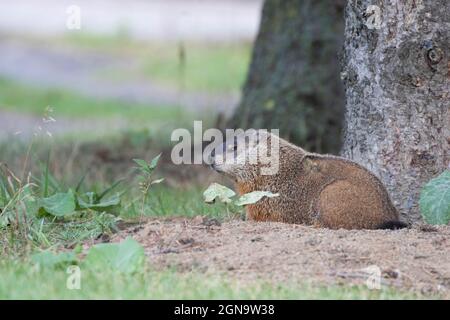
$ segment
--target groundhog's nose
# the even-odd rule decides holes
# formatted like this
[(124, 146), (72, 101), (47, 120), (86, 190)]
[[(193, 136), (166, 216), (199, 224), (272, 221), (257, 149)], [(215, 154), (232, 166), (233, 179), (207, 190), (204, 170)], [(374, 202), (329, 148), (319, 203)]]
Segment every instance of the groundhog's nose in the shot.
[(215, 149), (213, 149), (208, 157), (208, 161), (210, 166), (214, 169), (214, 165), (215, 153)]

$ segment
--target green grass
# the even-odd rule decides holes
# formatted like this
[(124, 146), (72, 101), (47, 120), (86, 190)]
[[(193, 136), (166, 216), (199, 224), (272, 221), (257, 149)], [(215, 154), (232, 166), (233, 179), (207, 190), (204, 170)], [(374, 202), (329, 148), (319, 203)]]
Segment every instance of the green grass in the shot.
[[(168, 187), (164, 183), (151, 186), (145, 201), (139, 187), (144, 177), (133, 168), (136, 164), (130, 161), (129, 165), (124, 165), (115, 173), (110, 172), (113, 168), (103, 165), (96, 169), (94, 181), (86, 172), (89, 162), (83, 162), (85, 157), (90, 158), (87, 154), (80, 160), (75, 170), (57, 175), (53, 174), (55, 159), (57, 163), (66, 163), (67, 159), (59, 157), (66, 152), (55, 150), (51, 153), (54, 157), (45, 152), (46, 146), (37, 145), (29, 159), (31, 166), (26, 168), (31, 172), (23, 177), (24, 171), (20, 162), (16, 168), (0, 163), (0, 254), (11, 256), (25, 256), (37, 249), (72, 247), (78, 243), (106, 234), (112, 235), (119, 218), (134, 221), (143, 217), (182, 216), (193, 217), (199, 215), (214, 217), (220, 220), (241, 215), (243, 210), (232, 206), (204, 204), (201, 187), (193, 187), (188, 189)], [(110, 191), (102, 198), (98, 198), (97, 203), (104, 202), (120, 194), (121, 204), (99, 212), (78, 208), (59, 216), (53, 214), (42, 216), (36, 206), (55, 194), (66, 194), (76, 194), (75, 203), (89, 199), (89, 194), (102, 195), (106, 189)], [(161, 177), (161, 172), (153, 177), (153, 173), (145, 180), (150, 182)], [(59, 205), (74, 203), (74, 200), (60, 200)], [(7, 155), (11, 159), (17, 159), (17, 151)], [(115, 184), (119, 179), (123, 182), (113, 189), (107, 187)], [(41, 159), (32, 157), (39, 150), (42, 154)], [(117, 218), (111, 214), (120, 214)]]
[[(123, 198), (123, 210), (118, 218), (112, 215), (88, 210), (80, 211), (75, 215), (57, 219), (53, 218), (30, 218), (25, 222), (19, 219), (19, 223), (13, 223), (0, 229), (0, 299), (180, 299), (408, 299), (419, 298), (414, 295), (387, 288), (372, 291), (362, 286), (333, 286), (327, 287), (298, 283), (283, 283), (274, 285), (260, 280), (249, 282), (240, 282), (221, 274), (205, 274), (196, 270), (187, 273), (174, 269), (154, 271), (151, 261), (143, 268), (132, 274), (125, 274), (110, 270), (104, 270), (100, 273), (86, 268), (81, 263), (81, 290), (68, 290), (66, 284), (68, 275), (64, 269), (42, 267), (34, 265), (30, 260), (31, 254), (41, 250), (50, 249), (56, 252), (73, 248), (104, 235), (112, 235), (116, 229), (117, 222), (121, 219), (132, 222), (143, 216), (187, 216), (206, 215), (221, 220), (241, 213), (237, 208), (227, 208), (223, 205), (208, 205), (202, 202), (202, 192), (201, 188), (179, 189), (156, 185), (151, 191), (143, 210), (138, 209), (134, 215), (127, 206), (137, 197), (138, 192), (133, 190)], [(91, 191), (92, 186), (85, 186), (81, 192)], [(136, 180), (126, 182), (130, 186), (136, 186)], [(52, 194), (54, 183), (49, 183)], [(4, 202), (0, 201), (0, 208)]]
[(239, 216), (242, 212), (235, 207), (228, 209), (223, 205), (208, 205), (203, 202), (201, 190), (180, 190), (166, 187), (156, 188), (151, 193), (143, 209), (139, 200), (135, 202), (135, 213), (128, 207), (135, 198), (131, 196), (123, 196), (123, 208), (118, 218), (110, 214), (91, 211), (82, 211), (70, 217), (62, 219), (43, 218), (27, 221), (26, 225), (0, 228), (0, 255), (15, 257), (26, 256), (33, 251), (52, 248), (57, 249), (67, 247), (72, 247), (87, 240), (94, 239), (102, 235), (111, 235), (117, 231), (116, 226), (119, 221), (136, 222), (142, 217), (173, 217), (178, 216), (193, 217), (200, 215), (222, 220)]
[(137, 42), (132, 40), (126, 30), (122, 29), (123, 30), (117, 30), (114, 34), (108, 35), (93, 34), (86, 32), (69, 32), (65, 34), (61, 37), (55, 38), (47, 38), (46, 40), (52, 43), (59, 44), (63, 44), (78, 47), (82, 49), (94, 49), (107, 50), (112, 52), (116, 52), (120, 50), (130, 50), (133, 45), (136, 45)]
[(138, 59), (139, 65), (137, 69), (124, 72), (108, 72), (105, 76), (116, 78), (143, 76), (160, 84), (177, 87), (181, 90), (215, 92), (238, 92), (244, 83), (251, 56), (251, 43), (245, 43), (176, 43), (172, 42), (158, 43), (141, 42), (130, 39), (125, 32), (119, 32), (115, 35), (109, 36), (98, 36), (84, 33), (70, 34), (54, 42), (60, 43), (81, 49), (99, 50), (114, 55), (124, 55)]
[(171, 270), (157, 272), (148, 268), (135, 274), (123, 274), (107, 270), (99, 273), (81, 269), (81, 290), (68, 290), (66, 284), (68, 275), (65, 270), (40, 269), (26, 262), (2, 261), (0, 265), (0, 299), (148, 299), (409, 299), (416, 298), (413, 294), (402, 293), (387, 289), (377, 290), (369, 290), (363, 287), (342, 287), (338, 286), (322, 287), (294, 284), (284, 285), (273, 285), (260, 281), (249, 283), (240, 283), (228, 280), (224, 275), (205, 275), (198, 272), (182, 273)]
[[(194, 217), (198, 215), (206, 216), (219, 219), (221, 220), (238, 216), (242, 214), (243, 210), (235, 206), (231, 206), (228, 208), (223, 204), (206, 204), (203, 200), (203, 190), (197, 187), (195, 187), (188, 189), (178, 189), (161, 186), (153, 189), (149, 194), (147, 204), (144, 211), (145, 216), (155, 217), (172, 216), (177, 216)], [(126, 210), (122, 213), (126, 216), (127, 214)]]
[(85, 97), (81, 95), (58, 89), (43, 90), (20, 84), (4, 79), (0, 79), (0, 108), (10, 110), (21, 112), (26, 112), (41, 116), (43, 115), (47, 106), (50, 106), (53, 110), (52, 116), (57, 119), (58, 117), (83, 118), (119, 118), (133, 121), (150, 123), (173, 122), (188, 116), (177, 107), (173, 106), (153, 106), (141, 104), (133, 104), (122, 102), (115, 100), (102, 100)]
[(190, 90), (198, 90), (210, 92), (236, 92), (240, 90), (244, 82), (249, 61), (249, 46), (228, 46), (224, 45), (218, 46), (208, 46), (196, 44), (188, 44), (184, 46), (174, 47), (166, 47), (162, 46), (151, 49), (147, 57), (143, 62), (143, 72), (151, 79), (155, 79), (163, 84), (172, 85), (176, 85), (183, 89)]

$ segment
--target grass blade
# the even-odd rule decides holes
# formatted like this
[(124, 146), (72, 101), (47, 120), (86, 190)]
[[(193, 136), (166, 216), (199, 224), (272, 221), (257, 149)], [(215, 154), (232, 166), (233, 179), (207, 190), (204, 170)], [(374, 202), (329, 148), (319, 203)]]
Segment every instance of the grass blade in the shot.
[(120, 179), (115, 182), (109, 187), (102, 192), (98, 197), (98, 201), (99, 201), (104, 197), (110, 192), (114, 189), (121, 183), (125, 180), (124, 179)]

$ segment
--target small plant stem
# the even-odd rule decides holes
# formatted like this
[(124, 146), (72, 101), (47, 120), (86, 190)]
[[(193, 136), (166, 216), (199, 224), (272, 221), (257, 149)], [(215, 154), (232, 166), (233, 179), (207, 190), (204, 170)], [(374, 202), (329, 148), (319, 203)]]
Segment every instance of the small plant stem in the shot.
[(140, 223), (142, 223), (143, 219), (145, 203), (146, 203), (146, 199), (148, 195), (148, 193), (150, 186), (151, 185), (149, 181), (146, 182), (146, 187), (143, 193), (142, 205), (141, 208)]

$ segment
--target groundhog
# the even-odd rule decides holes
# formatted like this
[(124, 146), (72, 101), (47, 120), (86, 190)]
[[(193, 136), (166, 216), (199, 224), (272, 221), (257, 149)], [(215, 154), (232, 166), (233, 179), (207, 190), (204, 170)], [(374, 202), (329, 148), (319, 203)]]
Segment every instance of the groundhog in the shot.
[[(404, 223), (400, 222), (398, 213), (393, 205), (385, 188), (377, 177), (362, 166), (350, 160), (336, 156), (310, 153), (264, 130), (249, 130), (233, 137), (233, 141), (227, 141), (214, 149), (211, 155), (210, 163), (212, 168), (235, 181), (238, 193), (242, 195), (254, 191), (269, 191), (279, 196), (270, 198), (266, 197), (255, 203), (246, 206), (247, 219), (257, 221), (269, 221), (308, 225), (333, 229), (394, 229), (406, 227)], [(262, 164), (261, 154), (270, 155), (270, 161)], [(276, 167), (269, 170), (261, 170), (269, 166)], [(278, 151), (278, 157), (272, 157), (271, 151), (275, 156)], [(257, 159), (251, 158), (258, 154)]]

